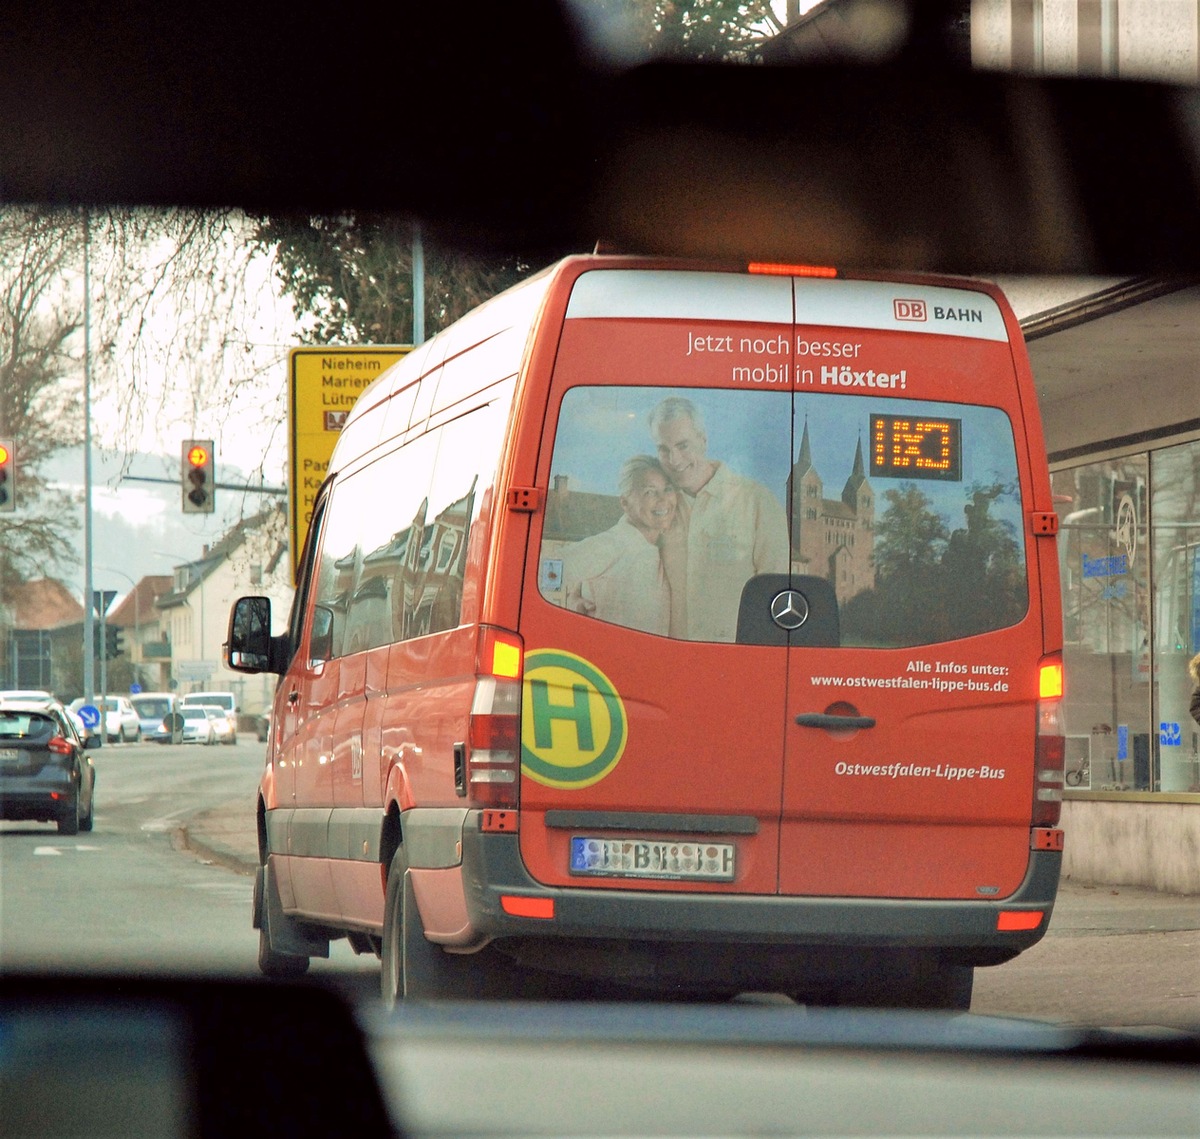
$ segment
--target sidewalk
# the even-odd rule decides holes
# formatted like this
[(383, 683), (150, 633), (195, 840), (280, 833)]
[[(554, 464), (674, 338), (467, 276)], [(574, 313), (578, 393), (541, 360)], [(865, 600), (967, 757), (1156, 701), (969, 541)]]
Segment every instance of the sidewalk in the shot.
[(221, 806), (186, 817), (174, 836), (178, 846), (226, 867), (240, 874), (253, 875), (258, 865), (258, 850), (253, 798), (240, 797)]
[[(1078, 883), (1065, 879), (1061, 884), (1048, 936), (1077, 937), (1110, 933), (1161, 932), (1200, 930), (1200, 897), (1168, 894), (1137, 887)], [(240, 873), (252, 876), (258, 861), (253, 802), (242, 798), (188, 818), (178, 833), (181, 846)]]

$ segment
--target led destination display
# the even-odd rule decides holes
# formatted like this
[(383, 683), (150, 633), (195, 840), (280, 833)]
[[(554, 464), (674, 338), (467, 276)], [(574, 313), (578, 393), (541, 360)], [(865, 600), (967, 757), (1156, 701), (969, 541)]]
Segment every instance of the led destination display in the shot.
[(894, 478), (919, 478), (961, 482), (962, 474), (961, 440), (962, 434), (962, 420), (954, 418), (928, 418), (871, 414), (870, 419), (870, 473), (874, 476)]

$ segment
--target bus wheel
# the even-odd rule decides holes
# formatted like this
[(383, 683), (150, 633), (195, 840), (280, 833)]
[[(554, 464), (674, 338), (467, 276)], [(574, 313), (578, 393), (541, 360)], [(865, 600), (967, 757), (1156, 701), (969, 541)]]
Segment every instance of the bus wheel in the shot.
[(925, 998), (925, 1002), (914, 1007), (955, 1011), (969, 1011), (971, 1005), (973, 990), (974, 969), (970, 966), (956, 966), (944, 965), (933, 975), (925, 988), (919, 991), (918, 995)]
[(884, 975), (842, 989), (834, 1003), (840, 1006), (913, 1010), (969, 1011), (972, 997), (974, 970), (971, 966), (948, 965), (931, 962), (924, 968), (904, 972), (895, 976)]
[(306, 973), (310, 963), (309, 957), (279, 952), (272, 947), (270, 914), (271, 906), (267, 891), (273, 891), (272, 879), (264, 867), (260, 867), (256, 875), (254, 898), (254, 924), (259, 928), (258, 967), (263, 976), (279, 979), (295, 979)]
[(264, 976), (277, 979), (297, 978), (305, 974), (309, 968), (310, 958), (278, 953), (271, 948), (269, 930), (265, 927), (259, 930), (258, 966), (260, 971)]
[(425, 937), (416, 905), (411, 879), (407, 872), (405, 852), (402, 844), (394, 857), (388, 874), (381, 953), (381, 997), (386, 1008), (393, 1008), (398, 1001), (413, 999), (478, 999), (492, 995), (488, 990), (487, 966), (490, 955), (486, 948), (478, 954), (453, 955)]

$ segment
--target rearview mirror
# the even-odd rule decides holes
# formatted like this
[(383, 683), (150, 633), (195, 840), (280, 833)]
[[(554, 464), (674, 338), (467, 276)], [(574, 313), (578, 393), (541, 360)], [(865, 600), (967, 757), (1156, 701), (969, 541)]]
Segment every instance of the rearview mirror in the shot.
[(231, 614), (228, 637), (225, 647), (227, 666), (238, 671), (254, 673), (269, 671), (271, 667), (271, 599), (264, 597), (242, 597), (236, 602)]

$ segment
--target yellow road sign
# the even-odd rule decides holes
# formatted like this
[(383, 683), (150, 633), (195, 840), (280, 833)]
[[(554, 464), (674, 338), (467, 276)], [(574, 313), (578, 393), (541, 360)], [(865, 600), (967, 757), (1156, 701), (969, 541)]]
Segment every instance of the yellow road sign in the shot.
[(293, 579), (311, 519), (316, 494), (325, 477), (338, 435), (358, 396), (389, 367), (412, 349), (408, 346), (310, 347), (292, 349), (289, 354), (289, 503)]

